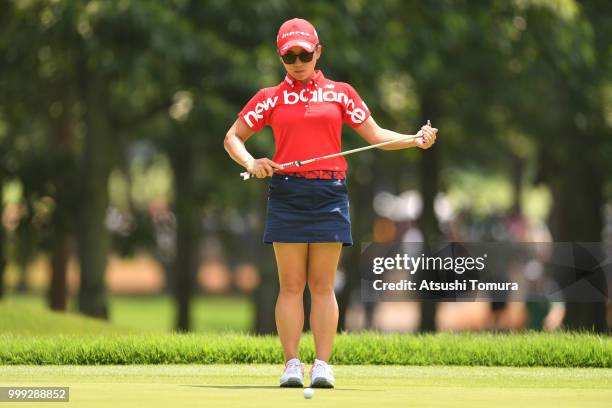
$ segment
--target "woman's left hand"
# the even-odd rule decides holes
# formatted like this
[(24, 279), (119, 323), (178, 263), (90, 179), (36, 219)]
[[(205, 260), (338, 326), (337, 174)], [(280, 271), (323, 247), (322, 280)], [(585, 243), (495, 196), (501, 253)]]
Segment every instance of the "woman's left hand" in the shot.
[(423, 135), (419, 138), (415, 139), (416, 146), (422, 149), (427, 149), (431, 147), (435, 142), (438, 130), (437, 128), (433, 128), (427, 125), (421, 127), (420, 133)]

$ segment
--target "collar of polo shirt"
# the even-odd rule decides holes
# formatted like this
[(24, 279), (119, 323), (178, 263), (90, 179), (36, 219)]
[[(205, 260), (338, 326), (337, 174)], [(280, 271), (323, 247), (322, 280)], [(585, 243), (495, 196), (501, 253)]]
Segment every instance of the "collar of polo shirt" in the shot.
[(294, 89), (297, 84), (301, 85), (305, 87), (312, 86), (318, 87), (319, 84), (325, 79), (323, 73), (319, 70), (315, 70), (313, 75), (309, 81), (308, 85), (304, 85), (298, 80), (293, 77), (288, 73), (286, 75), (285, 82)]

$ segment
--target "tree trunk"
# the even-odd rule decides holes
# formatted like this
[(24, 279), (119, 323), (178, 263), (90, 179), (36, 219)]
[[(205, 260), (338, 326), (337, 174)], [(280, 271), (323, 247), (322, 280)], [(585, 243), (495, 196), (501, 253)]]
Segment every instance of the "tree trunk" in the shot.
[[(556, 76), (556, 86), (563, 94), (567, 108), (566, 122), (560, 123), (551, 145), (544, 146), (546, 152), (541, 155), (541, 165), (553, 196), (553, 206), (550, 217), (551, 232), (555, 241), (601, 242), (603, 229), (604, 178), (610, 160), (601, 153), (609, 145), (610, 133), (604, 118), (604, 107), (597, 84), (604, 83), (608, 73), (609, 44), (606, 19), (597, 17), (605, 15), (610, 2), (582, 2), (581, 9), (590, 20), (590, 26), (593, 31), (596, 49), (594, 64), (585, 70), (586, 64), (569, 72), (550, 54), (542, 54), (549, 66), (551, 75)], [(592, 302), (567, 302), (563, 325), (566, 329), (602, 332), (606, 331), (606, 303)], [(586, 278), (603, 293), (608, 292), (605, 279), (592, 271), (585, 273), (579, 268), (585, 265), (575, 265), (576, 278)], [(587, 123), (580, 129), (573, 117), (578, 113), (587, 113)], [(601, 253), (596, 255), (596, 259), (602, 259)], [(542, 50), (548, 49), (544, 44)], [(580, 262), (585, 260), (575, 259)]]
[[(423, 210), (418, 223), (424, 238), (424, 245), (425, 255), (427, 256), (431, 244), (434, 244), (440, 237), (440, 233), (434, 209), (434, 201), (440, 185), (439, 180), (439, 149), (435, 144), (431, 149), (420, 151), (419, 166), (419, 172), (421, 183), (420, 187), (423, 204)], [(436, 315), (437, 303), (431, 300), (421, 300), (421, 314), (419, 332), (431, 332), (436, 330), (435, 319)], [(426, 90), (422, 92), (421, 107), (422, 116), (421, 123), (426, 124), (428, 119), (433, 121), (432, 126), (436, 127), (435, 120), (437, 116), (437, 110), (436, 105), (431, 96), (433, 90)]]
[[(50, 182), (55, 186), (55, 194), (56, 206), (53, 213), (52, 222), (51, 265), (51, 279), (48, 294), (48, 302), (51, 310), (65, 311), (67, 307), (67, 288), (66, 277), (68, 261), (72, 251), (72, 236), (74, 232), (74, 215), (79, 207), (77, 203), (79, 197), (76, 193), (79, 188), (77, 165), (73, 151), (75, 140), (75, 128), (76, 120), (71, 112), (65, 112), (50, 133), (54, 145), (53, 154), (53, 170), (48, 175)], [(74, 101), (66, 95), (64, 102), (65, 106), (69, 106)]]
[[(253, 244), (256, 263), (260, 276), (260, 284), (254, 292), (253, 296), (255, 307), (255, 315), (254, 330), (256, 334), (276, 334), (275, 307), (279, 291), (276, 265), (272, 247), (269, 245), (261, 243), (261, 238), (264, 230), (261, 228), (254, 231), (254, 237), (257, 241)], [(259, 214), (261, 220), (265, 220), (266, 214), (266, 205), (257, 205), (255, 210)], [(257, 202), (263, 202), (259, 198)], [(263, 222), (258, 225), (263, 226)]]
[(311, 330), (310, 323), (311, 301), (311, 294), (307, 284), (307, 286), (305, 290), (304, 289), (303, 298), (304, 320), (303, 331), (307, 331)]
[(513, 201), (511, 209), (511, 213), (514, 215), (521, 215), (522, 213), (523, 178), (525, 171), (525, 160), (517, 155), (512, 153), (511, 157), (512, 165), (512, 175), (513, 197)]
[(194, 153), (187, 136), (177, 132), (177, 138), (170, 150), (174, 177), (176, 208), (176, 220), (177, 224), (176, 237), (175, 280), (175, 303), (177, 307), (176, 322), (176, 330), (180, 332), (187, 332), (191, 330), (191, 316), (190, 303), (194, 292), (196, 271), (197, 267), (196, 250), (198, 242), (198, 231), (199, 221), (197, 215), (197, 204), (194, 200), (194, 177)]
[[(372, 180), (364, 181), (358, 177), (352, 177), (348, 184), (350, 198), (352, 233), (354, 246), (344, 248), (345, 253), (343, 257), (343, 261), (345, 274), (345, 285), (338, 297), (339, 317), (338, 331), (344, 331), (346, 327), (346, 315), (350, 302), (351, 294), (356, 291), (360, 290), (361, 280), (360, 272), (361, 246), (365, 237), (370, 235), (373, 223), (373, 212), (372, 203), (376, 178), (373, 175)], [(376, 174), (376, 158), (373, 164), (373, 168), (366, 170)], [(356, 170), (349, 174), (359, 174)]]
[(271, 256), (260, 256), (257, 263), (258, 270), (260, 271), (260, 284), (253, 294), (255, 301), (255, 321), (254, 330), (256, 334), (276, 334), (275, 311), (276, 302), (279, 290), (276, 281), (276, 266)]
[(77, 228), (80, 266), (79, 311), (86, 315), (108, 319), (107, 293), (105, 285), (105, 273), (110, 245), (110, 238), (105, 226), (105, 218), (109, 202), (108, 189), (108, 180), (111, 164), (113, 141), (113, 136), (108, 125), (109, 121), (105, 114), (104, 103), (105, 98), (101, 90), (104, 85), (97, 83), (93, 77), (86, 89), (87, 107), (85, 118), (87, 129), (81, 166), (81, 195), (80, 222)]
[(70, 251), (69, 239), (67, 235), (63, 234), (58, 234), (55, 238), (54, 244), (51, 255), (51, 279), (48, 297), (49, 305), (51, 310), (62, 311), (66, 311), (67, 298), (66, 273)]
[[(603, 180), (601, 170), (593, 160), (578, 161), (570, 158), (560, 168), (562, 172), (556, 176), (552, 184), (553, 204), (551, 215), (551, 231), (555, 241), (594, 242), (601, 242), (603, 223), (602, 214), (603, 192)], [(605, 332), (607, 328), (605, 303), (599, 302), (567, 302), (564, 323), (565, 328), (572, 330), (590, 330), (598, 332)], [(581, 263), (582, 259), (576, 258), (576, 278), (589, 278), (590, 283), (595, 285), (605, 293), (606, 287), (605, 279), (581, 271), (586, 269)], [(572, 136), (574, 140), (587, 140), (587, 137), (583, 138)], [(590, 157), (586, 152), (584, 157)], [(602, 259), (599, 253), (598, 259)]]
[(24, 294), (28, 292), (28, 266), (31, 260), (34, 256), (34, 246), (33, 239), (34, 235), (32, 221), (33, 208), (30, 202), (26, 200), (25, 204), (27, 209), (25, 217), (21, 219), (15, 235), (16, 241), (16, 259), (19, 269), (19, 275), (16, 290), (17, 293)]

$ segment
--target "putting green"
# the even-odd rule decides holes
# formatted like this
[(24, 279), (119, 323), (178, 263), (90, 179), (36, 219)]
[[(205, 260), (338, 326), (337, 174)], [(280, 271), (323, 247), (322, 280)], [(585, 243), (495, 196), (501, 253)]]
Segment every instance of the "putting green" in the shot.
[[(70, 386), (70, 402), (60, 405), (80, 407), (262, 407), (300, 407), (304, 406), (385, 408), (390, 407), (489, 407), (493, 406), (516, 407), (609, 407), (612, 400), (612, 369), (475, 367), (428, 366), (424, 367), (396, 366), (334, 366), (338, 388), (331, 390), (317, 389), (312, 400), (305, 400), (301, 389), (282, 389), (276, 386), (282, 367), (277, 365), (159, 365), (133, 366), (0, 366), (0, 385), (43, 386)], [(20, 403), (0, 403), (1, 408), (12, 406), (23, 408), (42, 404)]]

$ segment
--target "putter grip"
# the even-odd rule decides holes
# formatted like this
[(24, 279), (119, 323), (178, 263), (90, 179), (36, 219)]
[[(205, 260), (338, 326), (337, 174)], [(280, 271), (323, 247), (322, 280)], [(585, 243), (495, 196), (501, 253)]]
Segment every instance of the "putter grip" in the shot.
[(240, 173), (240, 176), (244, 179), (242, 180), (247, 180), (251, 178), (251, 173), (250, 173), (247, 171), (245, 172)]

